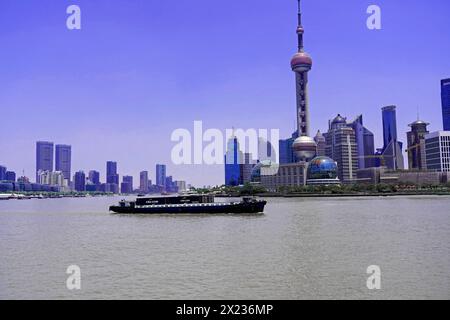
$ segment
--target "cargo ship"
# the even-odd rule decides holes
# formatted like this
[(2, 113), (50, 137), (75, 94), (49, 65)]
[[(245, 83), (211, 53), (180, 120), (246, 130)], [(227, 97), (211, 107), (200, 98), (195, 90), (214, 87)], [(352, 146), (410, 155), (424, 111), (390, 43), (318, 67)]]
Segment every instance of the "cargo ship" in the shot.
[(139, 197), (134, 201), (121, 200), (117, 206), (110, 206), (110, 211), (120, 214), (250, 214), (263, 213), (267, 202), (262, 200), (257, 200), (253, 198), (247, 197), (238, 202), (215, 202), (215, 197), (212, 195), (179, 195), (177, 196)]

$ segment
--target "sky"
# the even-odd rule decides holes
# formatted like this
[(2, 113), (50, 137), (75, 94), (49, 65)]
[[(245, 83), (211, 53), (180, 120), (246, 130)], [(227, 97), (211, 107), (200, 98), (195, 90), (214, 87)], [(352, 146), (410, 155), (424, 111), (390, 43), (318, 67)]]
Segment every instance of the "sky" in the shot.
[[(106, 160), (117, 161), (120, 175), (134, 175), (137, 186), (140, 171), (147, 170), (154, 181), (156, 163), (166, 163), (170, 175), (198, 186), (224, 184), (224, 166), (192, 165), (176, 165), (171, 162), (172, 132), (180, 127), (193, 131), (194, 121), (203, 121), (204, 128), (280, 129), (281, 137), (289, 137), (295, 128), (295, 77), (290, 68), (290, 60), (297, 49), (297, 4), (295, 0), (180, 0), (176, 1), (146, 0), (0, 0), (0, 165), (33, 178), (35, 173), (35, 143), (39, 140), (72, 145), (72, 171), (98, 169), (105, 180)], [(408, 125), (419, 117), (431, 123), (430, 131), (442, 130), (440, 80), (450, 77), (450, 31), (449, 24), (450, 0), (345, 0), (303, 0), (303, 23), (305, 30), (305, 48), (315, 61), (309, 80), (311, 131), (327, 131), (328, 121), (339, 113), (351, 120), (363, 113), (365, 125), (375, 134), (376, 146), (382, 147), (381, 107), (396, 104), (400, 140), (406, 143)], [(367, 9), (372, 3), (381, 7), (382, 30), (370, 30), (366, 27)], [(82, 30), (67, 30), (67, 7), (74, 4), (81, 8)]]

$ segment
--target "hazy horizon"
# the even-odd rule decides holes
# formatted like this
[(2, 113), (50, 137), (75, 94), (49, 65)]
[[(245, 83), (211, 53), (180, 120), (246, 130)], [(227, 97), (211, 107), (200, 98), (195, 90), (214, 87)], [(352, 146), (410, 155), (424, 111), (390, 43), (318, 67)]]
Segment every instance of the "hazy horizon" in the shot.
[[(2, 113), (0, 129), (0, 164), (21, 175), (23, 170), (34, 181), (36, 140), (72, 145), (72, 172), (98, 170), (104, 182), (107, 160), (117, 161), (120, 176), (133, 175), (135, 188), (139, 183), (139, 171), (149, 171), (149, 179), (155, 180), (156, 163), (167, 164), (167, 174), (197, 186), (224, 184), (224, 166), (176, 166), (171, 163), (171, 133), (178, 128), (193, 129), (194, 121), (201, 120), (206, 128), (280, 129), (281, 138), (288, 138), (295, 129), (295, 82), (289, 63), (296, 50), (297, 1), (257, 0), (217, 2), (202, 0), (183, 0), (173, 3), (151, 0), (90, 1), (86, 0), (64, 1), (45, 0), (21, 2), (13, 0), (3, 0), (0, 12), (0, 87), (0, 109)], [(377, 148), (382, 146), (381, 107), (396, 104), (399, 138), (405, 144), (409, 124), (419, 118), (431, 123), (429, 131), (442, 130), (440, 80), (450, 77), (450, 30), (448, 26), (449, 0), (423, 1), (351, 0), (347, 1), (303, 0), (302, 4), (305, 33), (305, 49), (312, 57), (314, 63), (309, 82), (312, 135), (318, 130), (327, 131), (328, 121), (339, 113), (351, 120), (363, 113), (365, 126), (374, 133)], [(367, 6), (378, 4), (382, 10), (382, 30), (372, 31), (366, 28)], [(74, 3), (82, 9), (82, 30), (66, 29), (66, 8)]]

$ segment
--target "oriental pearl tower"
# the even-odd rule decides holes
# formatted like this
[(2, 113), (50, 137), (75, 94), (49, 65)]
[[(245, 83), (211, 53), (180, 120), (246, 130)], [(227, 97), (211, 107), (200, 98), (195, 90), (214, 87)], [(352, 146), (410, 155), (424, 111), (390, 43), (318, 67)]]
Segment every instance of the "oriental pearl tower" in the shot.
[(299, 137), (293, 142), (293, 149), (298, 160), (300, 161), (307, 162), (316, 156), (317, 149), (317, 145), (313, 138), (310, 137), (309, 103), (308, 98), (308, 73), (312, 67), (312, 59), (304, 50), (304, 43), (303, 39), (304, 31), (302, 24), (301, 1), (298, 0), (298, 25), (297, 29), (298, 41), (298, 51), (291, 60), (291, 67), (296, 76), (297, 115), (297, 128)]

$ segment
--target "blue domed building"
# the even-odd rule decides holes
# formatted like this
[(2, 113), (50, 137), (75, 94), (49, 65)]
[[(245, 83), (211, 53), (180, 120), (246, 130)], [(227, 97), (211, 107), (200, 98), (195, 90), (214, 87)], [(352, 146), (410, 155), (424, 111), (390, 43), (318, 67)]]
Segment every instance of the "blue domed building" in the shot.
[(339, 184), (341, 183), (338, 177), (338, 167), (337, 162), (328, 157), (320, 156), (313, 159), (309, 164), (307, 171), (307, 185), (328, 185)]

